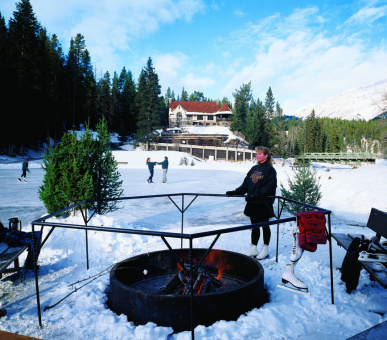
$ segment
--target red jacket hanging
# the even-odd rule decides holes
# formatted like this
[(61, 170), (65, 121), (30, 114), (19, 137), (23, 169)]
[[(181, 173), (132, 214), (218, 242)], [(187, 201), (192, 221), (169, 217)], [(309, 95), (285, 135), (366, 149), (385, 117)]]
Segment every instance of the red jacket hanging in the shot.
[(297, 217), (297, 224), (299, 228), (299, 245), (305, 250), (312, 252), (316, 251), (317, 247), (317, 244), (326, 244), (327, 240), (325, 225), (326, 223), (325, 214), (320, 211), (310, 211), (308, 212), (298, 213), (294, 215)]

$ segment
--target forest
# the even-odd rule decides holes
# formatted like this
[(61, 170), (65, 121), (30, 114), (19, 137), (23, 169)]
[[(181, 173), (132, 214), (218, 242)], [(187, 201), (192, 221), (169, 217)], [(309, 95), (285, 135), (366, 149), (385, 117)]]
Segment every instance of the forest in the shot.
[[(82, 126), (86, 126), (93, 130), (103, 117), (106, 121), (110, 132), (117, 132), (123, 142), (132, 139), (136, 141), (152, 138), (152, 131), (168, 126), (168, 99), (199, 101), (211, 101), (200, 90), (189, 94), (183, 88), (180, 94), (176, 96), (175, 91), (168, 88), (163, 96), (158, 76), (150, 56), (136, 80), (129, 66), (123, 66), (122, 71), (111, 74), (107, 71), (98, 78), (83, 35), (79, 33), (71, 39), (69, 50), (64, 52), (56, 34), (48, 36), (47, 31), (38, 21), (29, 0), (21, 0), (16, 5), (16, 9), (8, 22), (0, 13), (0, 71), (2, 75), (0, 83), (0, 93), (3, 122), (0, 126), (0, 152), (10, 155), (24, 153), (25, 149), (41, 147), (45, 143), (56, 143), (68, 130), (78, 130)], [(279, 102), (275, 101), (271, 87), (269, 87), (264, 100), (254, 99), (250, 82), (235, 90), (232, 103), (226, 96), (218, 104), (228, 103), (233, 112), (232, 132), (244, 137), (251, 147), (258, 145), (265, 145), (272, 149), (274, 154), (286, 157), (303, 152), (345, 152), (349, 150), (386, 153), (387, 128), (386, 120), (366, 121), (345, 121), (337, 119), (321, 119), (316, 117), (313, 110), (307, 119), (301, 120), (285, 116)]]

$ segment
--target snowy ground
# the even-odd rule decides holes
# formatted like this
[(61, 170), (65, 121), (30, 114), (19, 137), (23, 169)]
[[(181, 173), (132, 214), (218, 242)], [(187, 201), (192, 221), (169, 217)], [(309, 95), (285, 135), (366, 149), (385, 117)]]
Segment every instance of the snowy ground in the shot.
[[(276, 228), (272, 226), (271, 258), (261, 261), (264, 268), (265, 285), (270, 295), (270, 302), (241, 316), (237, 321), (220, 321), (209, 327), (198, 326), (195, 330), (195, 339), (345, 339), (386, 320), (387, 314), (381, 315), (369, 310), (387, 310), (387, 290), (372, 282), (364, 270), (361, 273), (358, 289), (350, 295), (346, 293), (338, 271), (334, 270), (335, 305), (330, 304), (329, 248), (321, 244), (315, 253), (305, 252), (296, 269), (296, 275), (309, 285), (311, 296), (300, 295), (276, 288), (288, 261), (292, 245), (290, 222), (280, 226), (279, 240), (279, 262), (275, 263), (275, 248)], [(136, 327), (122, 315), (118, 316), (109, 309), (106, 302), (110, 276), (104, 275), (75, 292), (55, 307), (42, 312), (43, 328), (38, 326), (34, 276), (29, 272), (26, 282), (16, 285), (10, 282), (1, 282), (0, 307), (8, 309), (8, 315), (0, 320), (0, 330), (46, 339), (191, 339), (191, 332), (172, 334), (172, 329), (151, 324)], [(89, 233), (90, 270), (86, 271), (84, 239), (82, 231), (56, 229), (43, 248), (39, 260), (40, 269), (39, 276), (41, 308), (54, 304), (81, 285), (73, 283), (97, 274), (123, 259), (148, 252), (167, 249), (161, 239), (154, 237), (99, 233)], [(218, 161), (196, 162), (194, 166), (179, 165), (184, 154), (175, 152), (114, 151), (117, 161), (129, 163), (119, 166), (125, 196), (177, 193), (207, 193), (222, 194), (239, 186), (253, 162), (231, 163)], [(365, 227), (371, 207), (387, 211), (385, 194), (387, 190), (387, 161), (380, 161), (376, 164), (356, 168), (319, 164), (315, 165), (320, 180), (323, 197), (319, 206), (332, 210), (332, 231), (337, 232), (351, 232), (372, 235)], [(18, 183), (17, 178), (21, 173), (21, 160), (0, 156), (0, 221), (7, 226), (9, 218), (18, 217), (22, 222), (24, 231), (30, 231), (31, 221), (45, 215), (46, 211), (38, 196), (38, 189), (44, 174), (40, 168), (41, 160), (31, 160), (27, 183)], [(172, 203), (166, 198), (161, 199), (134, 201), (122, 205), (123, 209), (105, 216), (95, 216), (89, 224), (121, 228), (142, 228), (146, 230), (180, 231), (180, 214)], [(185, 226), (187, 233), (247, 224), (249, 219), (243, 215), (244, 201), (239, 198), (205, 198), (199, 197), (185, 213)], [(248, 251), (250, 240), (249, 231), (221, 235), (214, 248), (244, 253)], [(148, 171), (144, 161), (149, 157), (154, 161), (162, 161), (166, 154), (169, 158), (168, 184), (160, 184), (162, 172), (159, 166), (155, 170), (154, 184), (147, 184)], [(276, 160), (275, 166), (278, 176), (278, 182), (287, 185), (287, 176), (292, 177), (293, 173), (286, 161)], [(341, 266), (345, 251), (333, 243), (333, 268)], [(207, 247), (213, 239), (202, 239), (194, 242), (194, 247)], [(81, 223), (81, 217), (71, 217), (68, 222)], [(172, 245), (178, 247), (178, 242), (171, 241)]]

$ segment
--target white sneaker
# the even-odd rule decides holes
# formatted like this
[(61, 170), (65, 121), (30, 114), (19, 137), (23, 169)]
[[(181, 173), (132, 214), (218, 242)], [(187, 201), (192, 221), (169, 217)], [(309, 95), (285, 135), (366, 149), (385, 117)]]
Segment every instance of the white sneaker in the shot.
[(250, 246), (250, 250), (247, 255), (248, 256), (254, 257), (255, 256), (258, 254), (257, 247), (257, 245), (255, 245), (251, 244)]
[(292, 253), (290, 257), (290, 261), (294, 262), (298, 261), (301, 257), (304, 249), (299, 246), (299, 234), (298, 232), (294, 232), (293, 235), (293, 246)]
[(300, 280), (295, 276), (293, 268), (293, 264), (287, 264), (285, 268), (285, 270), (282, 276), (282, 281), (284, 284), (289, 283), (295, 287), (301, 289), (308, 289), (308, 287), (304, 282)]
[(261, 250), (257, 256), (255, 257), (259, 260), (264, 259), (269, 257), (269, 250), (268, 245), (264, 244)]

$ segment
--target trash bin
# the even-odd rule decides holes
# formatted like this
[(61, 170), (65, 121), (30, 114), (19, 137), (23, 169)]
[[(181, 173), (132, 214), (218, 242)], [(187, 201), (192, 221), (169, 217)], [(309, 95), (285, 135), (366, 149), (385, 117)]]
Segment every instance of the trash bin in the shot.
[(21, 221), (18, 220), (18, 218), (10, 218), (9, 221), (9, 231), (21, 231)]

